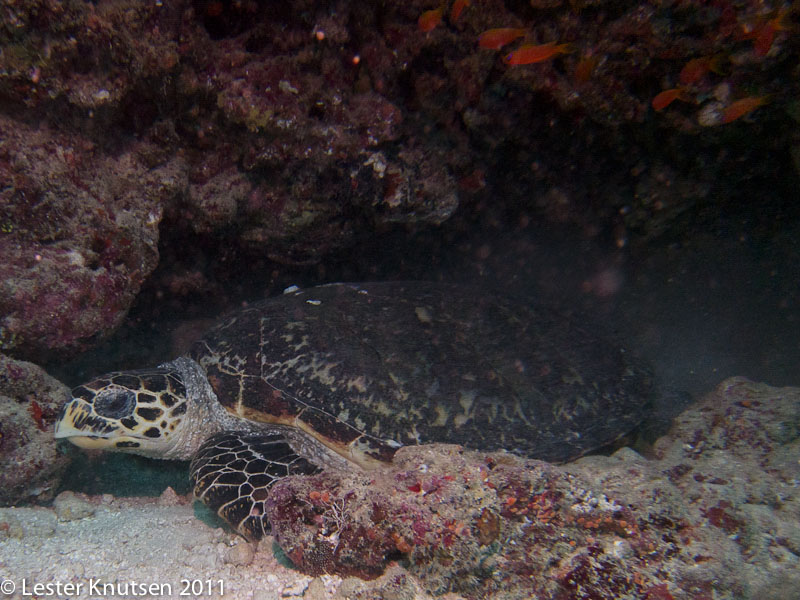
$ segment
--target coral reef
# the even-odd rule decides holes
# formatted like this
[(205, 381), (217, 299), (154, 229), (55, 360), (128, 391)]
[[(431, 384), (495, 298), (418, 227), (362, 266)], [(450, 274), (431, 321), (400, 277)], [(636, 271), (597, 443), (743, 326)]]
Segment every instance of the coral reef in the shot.
[(50, 355), (84, 350), (119, 326), (142, 284), (158, 262), (158, 226), (166, 199), (179, 192), (173, 164), (152, 171), (143, 167), (133, 151), (114, 156), (97, 156), (96, 144), (77, 134), (66, 135), (44, 128), (34, 129), (0, 115), (0, 179), (6, 182), (0, 191), (0, 326), (0, 350), (18, 357), (41, 358)]
[(277, 541), (294, 564), (309, 574), (334, 573), (370, 578), (381, 574), (389, 560), (398, 560), (433, 595), (453, 591), (469, 598), (610, 598), (663, 599), (754, 598), (800, 583), (796, 524), (800, 511), (795, 483), (798, 479), (797, 449), (800, 439), (797, 417), (799, 390), (773, 388), (736, 377), (722, 382), (717, 390), (678, 419), (670, 434), (657, 442), (650, 460), (625, 447), (610, 457), (592, 456), (561, 467), (500, 453), (489, 454), (463, 451), (460, 447), (437, 445), (401, 448), (392, 467), (376, 473), (342, 474), (328, 472), (312, 477), (289, 477), (273, 486), (267, 509)]
[(40, 501), (52, 499), (61, 476), (69, 463), (68, 459), (57, 452), (52, 430), (59, 408), (69, 396), (69, 390), (38, 367), (30, 363), (13, 360), (0, 353), (0, 466), (0, 505), (14, 504), (33, 499)]
[(0, 95), (22, 112), (80, 127), (104, 146), (116, 135), (114, 148), (127, 145), (121, 138), (133, 134), (152, 143), (140, 153), (152, 168), (181, 153), (188, 166), (189, 188), (183, 201), (167, 208), (170, 220), (195, 232), (220, 234), (232, 231), (234, 241), (287, 263), (317, 260), (327, 252), (352, 243), (353, 230), (382, 222), (441, 222), (451, 215), (458, 203), (455, 183), (445, 162), (448, 146), (430, 139), (424, 145), (415, 141), (418, 127), (406, 127), (404, 111), (384, 95), (373, 91), (350, 40), (374, 25), (377, 15), (343, 3), (330, 15), (324, 6), (294, 4), (291, 11), (245, 3), (211, 15), (207, 6), (179, 2), (162, 4), (116, 3), (52, 3), (24, 2), (6, 8), (9, 26), (0, 36), (10, 47), (0, 58)]
[[(429, 0), (370, 4), (347, 2), (231, 3), (20, 0), (0, 8), (0, 96), (3, 106), (1, 175), (14, 183), (4, 187), (0, 242), (12, 265), (3, 276), (14, 284), (2, 294), (0, 341), (4, 350), (26, 358), (83, 347), (114, 329), (154, 265), (157, 241), (167, 250), (150, 294), (179, 297), (169, 283), (199, 265), (207, 267), (197, 292), (222, 289), (233, 265), (255, 260), (266, 271), (312, 264), (399, 226), (415, 229), (442, 224), (458, 212), (465, 220), (540, 219), (577, 224), (589, 238), (610, 232), (620, 246), (661, 236), (682, 225), (697, 227), (729, 209), (744, 210), (736, 199), (773, 185), (791, 191), (792, 162), (788, 150), (798, 145), (790, 126), (797, 115), (797, 49), (793, 8), (741, 0), (617, 3), (601, 0), (564, 3), (490, 1), (450, 7), (420, 30), (419, 15), (436, 8)], [(569, 43), (564, 52), (535, 64), (510, 65), (502, 58), (522, 44)], [(517, 27), (525, 33), (500, 50), (479, 47), (479, 34), (495, 27)], [(777, 199), (773, 210), (754, 213), (774, 228), (788, 208)], [(673, 103), (654, 111), (651, 100), (663, 90), (678, 89)], [(57, 327), (44, 328), (42, 313), (56, 314)], [(749, 103), (734, 120), (729, 111), (749, 97)], [(671, 199), (655, 188), (679, 190)], [(75, 299), (90, 294), (87, 307)], [(34, 296), (43, 310), (31, 311)]]

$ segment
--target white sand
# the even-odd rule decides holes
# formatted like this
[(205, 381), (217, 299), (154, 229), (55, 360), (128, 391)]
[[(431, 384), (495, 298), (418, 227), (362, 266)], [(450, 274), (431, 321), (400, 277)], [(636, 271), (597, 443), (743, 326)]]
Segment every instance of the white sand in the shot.
[[(97, 505), (80, 501), (77, 508), (65, 511), (43, 508), (22, 508), (0, 509), (0, 572), (3, 595), (14, 599), (31, 598), (33, 593), (44, 597), (67, 598), (125, 597), (162, 598), (195, 597), (237, 599), (260, 599), (293, 597), (320, 598), (330, 597), (342, 581), (336, 577), (311, 578), (278, 564), (269, 538), (257, 546), (218, 528), (212, 528), (197, 519), (190, 504), (163, 506), (154, 501), (124, 504), (106, 497)], [(85, 510), (95, 513), (81, 518), (81, 502)]]
[[(336, 576), (309, 577), (278, 562), (271, 537), (252, 545), (236, 534), (208, 525), (197, 517), (192, 504), (169, 489), (159, 498), (86, 497), (67, 492), (57, 498), (52, 508), (0, 508), (0, 598), (19, 600), (34, 598), (78, 599), (83, 598), (211, 598), (261, 600), (287, 598), (314, 600), (387, 597), (381, 592), (403, 573), (404, 586), (389, 593), (389, 597), (431, 600), (421, 589), (416, 581), (394, 563), (379, 580), (367, 582), (354, 578), (342, 579)], [(456, 600), (457, 596), (447, 593), (445, 600)]]

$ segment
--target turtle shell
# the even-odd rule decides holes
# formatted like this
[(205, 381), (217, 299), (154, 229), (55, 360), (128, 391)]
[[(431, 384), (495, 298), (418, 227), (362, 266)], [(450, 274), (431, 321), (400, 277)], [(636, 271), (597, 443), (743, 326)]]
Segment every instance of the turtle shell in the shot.
[(444, 441), (482, 450), (502, 449), (540, 459), (557, 462), (569, 460), (611, 442), (632, 429), (643, 417), (651, 394), (651, 372), (620, 347), (595, 335), (589, 328), (551, 309), (469, 286), (419, 282), (386, 282), (365, 284), (335, 284), (296, 291), (253, 304), (229, 316), (192, 348), (191, 355), (205, 370), (219, 401), (232, 413), (251, 420), (298, 428), (341, 455), (362, 463), (362, 458), (389, 460), (399, 445)]

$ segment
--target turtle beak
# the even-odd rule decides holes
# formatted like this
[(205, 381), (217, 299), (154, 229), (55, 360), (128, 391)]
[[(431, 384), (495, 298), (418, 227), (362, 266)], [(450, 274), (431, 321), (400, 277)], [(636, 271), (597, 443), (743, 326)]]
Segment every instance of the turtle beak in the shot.
[(63, 407), (55, 426), (54, 435), (55, 439), (67, 439), (72, 443), (83, 448), (103, 448), (109, 446), (108, 438), (114, 431), (104, 427), (99, 430), (92, 427), (92, 423), (98, 419), (92, 417), (92, 410), (91, 405), (81, 399), (72, 399)]
[(79, 400), (73, 399), (64, 405), (55, 424), (54, 435), (55, 439), (67, 438), (86, 435), (85, 433), (77, 429), (74, 424), (76, 414), (81, 414), (83, 420), (89, 414), (90, 409), (86, 403)]

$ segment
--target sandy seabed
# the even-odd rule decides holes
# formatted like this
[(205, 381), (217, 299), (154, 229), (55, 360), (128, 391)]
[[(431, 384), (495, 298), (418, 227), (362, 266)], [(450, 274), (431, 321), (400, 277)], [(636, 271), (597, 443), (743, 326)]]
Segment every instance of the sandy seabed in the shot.
[(118, 499), (108, 496), (86, 499), (69, 494), (50, 508), (0, 508), (0, 590), (6, 598), (194, 598), (255, 599), (303, 597), (317, 599), (340, 597), (341, 578), (333, 576), (308, 577), (279, 563), (272, 549), (272, 539), (268, 538), (256, 545), (220, 528), (213, 528), (197, 519), (192, 505), (161, 499)]

